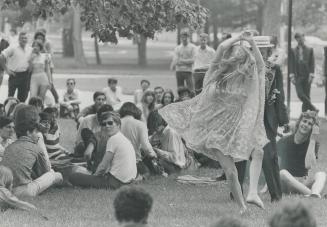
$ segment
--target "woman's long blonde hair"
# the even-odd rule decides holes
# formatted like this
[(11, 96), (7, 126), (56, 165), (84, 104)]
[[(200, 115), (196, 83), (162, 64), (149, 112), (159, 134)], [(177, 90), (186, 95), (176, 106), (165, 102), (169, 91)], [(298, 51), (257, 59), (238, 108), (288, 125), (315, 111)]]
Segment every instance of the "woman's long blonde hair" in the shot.
[(227, 89), (228, 85), (237, 80), (241, 83), (244, 83), (245, 79), (253, 76), (255, 68), (255, 61), (250, 51), (247, 47), (240, 45), (235, 45), (225, 52), (217, 70), (216, 69), (217, 87), (219, 89)]

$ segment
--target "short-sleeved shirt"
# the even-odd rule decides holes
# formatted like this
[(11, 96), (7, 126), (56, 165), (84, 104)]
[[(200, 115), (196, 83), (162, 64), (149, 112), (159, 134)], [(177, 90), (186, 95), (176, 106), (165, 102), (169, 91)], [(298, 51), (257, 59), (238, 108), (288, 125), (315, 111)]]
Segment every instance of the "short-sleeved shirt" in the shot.
[(307, 176), (308, 174), (308, 169), (306, 169), (305, 164), (305, 159), (309, 144), (309, 140), (301, 144), (296, 144), (294, 141), (294, 135), (290, 135), (280, 139), (277, 143), (277, 150), (281, 159), (281, 162), (280, 169), (285, 169), (292, 175), (296, 177), (300, 177)]
[(149, 141), (148, 136), (147, 128), (144, 122), (135, 119), (131, 116), (126, 116), (121, 119), (121, 131), (123, 134), (125, 136), (130, 140), (133, 146), (136, 153), (136, 158), (137, 162), (142, 160), (141, 148), (142, 148), (148, 151), (153, 151), (152, 147)]
[(194, 70), (199, 69), (208, 69), (211, 62), (212, 61), (215, 54), (215, 50), (207, 45), (205, 49), (202, 49), (200, 46), (196, 48), (196, 51), (194, 63)]
[(50, 166), (48, 165), (46, 160), (44, 154), (39, 146), (33, 141), (28, 137), (22, 136), (6, 148), (4, 154), (3, 159), (1, 164), (11, 169), (13, 173), (14, 179), (13, 184), (13, 188), (21, 185), (26, 185), (50, 170)]
[(70, 93), (66, 92), (63, 97), (63, 99), (65, 102), (74, 100), (78, 100), (79, 98), (79, 90), (75, 89), (74, 88), (73, 92)]
[(135, 178), (137, 174), (136, 159), (135, 152), (133, 146), (129, 140), (120, 132), (119, 132), (108, 139), (106, 148), (106, 152), (112, 152), (114, 155), (110, 167), (104, 172), (108, 173), (108, 172), (122, 182), (125, 183), (129, 182)]
[(119, 85), (118, 87), (117, 85), (115, 93), (110, 87), (108, 87), (104, 88), (103, 91), (105, 93), (106, 99), (107, 104), (111, 105), (115, 110), (119, 109), (121, 107), (122, 101), (122, 89)]
[(29, 66), (29, 60), (31, 56), (32, 52), (32, 48), (28, 46), (25, 46), (24, 50), (21, 46), (17, 45), (19, 46), (10, 46), (1, 53), (6, 57), (7, 61), (7, 65), (8, 69), (13, 71), (16, 72), (23, 72), (28, 70)]
[(97, 121), (97, 116), (96, 114), (92, 114), (87, 116), (82, 120), (82, 121), (78, 129), (77, 135), (76, 138), (76, 144), (77, 144), (83, 141), (81, 135), (82, 129), (86, 128), (90, 129), (93, 133), (96, 133), (101, 131), (101, 126), (98, 120)]
[[(175, 48), (175, 60), (181, 59), (194, 59), (196, 50), (196, 46), (191, 43), (189, 43), (185, 46), (182, 44), (181, 44)], [(193, 63), (189, 63), (191, 64), (182, 64), (176, 65), (176, 71), (187, 72), (192, 72), (192, 69)]]

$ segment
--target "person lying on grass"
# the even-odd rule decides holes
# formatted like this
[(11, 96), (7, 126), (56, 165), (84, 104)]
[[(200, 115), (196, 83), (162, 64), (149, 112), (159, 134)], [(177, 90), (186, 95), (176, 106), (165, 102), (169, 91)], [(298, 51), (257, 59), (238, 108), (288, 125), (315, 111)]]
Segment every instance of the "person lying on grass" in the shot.
[(317, 136), (319, 133), (319, 129), (317, 121), (317, 112), (313, 111), (309, 111), (302, 113), (296, 125), (295, 132), (294, 134), (284, 137), (277, 142), (277, 149), (281, 158), (281, 167), (280, 176), (282, 189), (284, 193), (297, 193), (314, 197), (321, 198), (321, 194), (326, 182), (326, 173), (321, 171), (314, 173), (310, 170), (316, 165), (317, 153)]
[(15, 129), (18, 139), (7, 147), (5, 150), (2, 162), (3, 165), (11, 169), (14, 177), (13, 182), (13, 191), (16, 196), (22, 195), (31, 196), (36, 196), (52, 186), (63, 182), (63, 178), (61, 174), (53, 171), (47, 161), (44, 153), (41, 148), (36, 144), (39, 139), (38, 133), (39, 121), (39, 116), (35, 107), (30, 106), (26, 106), (17, 111), (15, 121)]
[[(174, 130), (168, 126), (166, 122), (161, 116), (158, 112), (154, 112), (154, 122), (156, 122), (155, 129), (155, 133), (150, 140), (154, 147), (153, 148), (157, 155), (159, 159), (159, 165), (163, 167), (164, 171), (169, 174), (176, 173), (180, 172), (183, 169), (189, 169), (193, 168), (193, 169), (197, 168), (197, 164), (193, 157), (192, 151), (186, 147), (180, 135)], [(154, 144), (158, 143), (157, 146)]]
[[(121, 121), (118, 113), (109, 111), (101, 114), (101, 131), (103, 135), (108, 135), (109, 139), (104, 136), (98, 141), (97, 145), (99, 148), (95, 150), (94, 144), (90, 143), (87, 147), (91, 146), (91, 155), (97, 155), (97, 151), (103, 153), (103, 157), (93, 174), (89, 173), (86, 168), (80, 167), (74, 168), (69, 178), (70, 182), (75, 186), (88, 187), (102, 188), (117, 189), (123, 185), (131, 183), (136, 178), (137, 172), (135, 151), (131, 143), (120, 131)], [(86, 153), (88, 156), (88, 151)]]
[(138, 187), (129, 187), (125, 186), (120, 190), (114, 200), (114, 206), (115, 216), (117, 220), (122, 227), (147, 227), (147, 220), (152, 207), (153, 201), (151, 195), (142, 189)]

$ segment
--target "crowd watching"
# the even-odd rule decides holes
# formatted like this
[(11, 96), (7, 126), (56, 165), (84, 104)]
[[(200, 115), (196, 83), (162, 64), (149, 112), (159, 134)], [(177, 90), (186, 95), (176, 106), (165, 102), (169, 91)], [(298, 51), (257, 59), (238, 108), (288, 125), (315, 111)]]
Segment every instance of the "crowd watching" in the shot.
[[(27, 35), (23, 31), (19, 34), (17, 47), (2, 45), (0, 57), (0, 86), (4, 70), (9, 76), (8, 97), (0, 107), (0, 193), (0, 205), (6, 204), (14, 208), (37, 212), (36, 206), (16, 198), (22, 196), (37, 196), (49, 188), (57, 185), (93, 188), (116, 189), (123, 187), (114, 200), (115, 215), (119, 224), (134, 223), (138, 226), (146, 226), (148, 217), (153, 201), (152, 197), (142, 189), (127, 186), (135, 182), (146, 180), (153, 176), (161, 177), (181, 173), (186, 170), (194, 170), (204, 165), (196, 151), (190, 149), (182, 136), (168, 124), (159, 113), (161, 108), (174, 103), (189, 100), (202, 93), (203, 84), (207, 82), (205, 76), (215, 52), (208, 44), (208, 34), (200, 34), (200, 46), (197, 47), (189, 42), (189, 33), (182, 31), (181, 36), (182, 42), (175, 50), (171, 68), (175, 70), (178, 87), (176, 92), (158, 85), (152, 89), (150, 81), (144, 79), (140, 81), (140, 88), (134, 92), (134, 102), (126, 102), (117, 78), (111, 77), (107, 78), (107, 86), (100, 91), (95, 91), (93, 95), (93, 104), (81, 109), (82, 100), (81, 93), (76, 87), (78, 81), (73, 78), (66, 79), (66, 90), (61, 100), (53, 84), (53, 67), (51, 46), (43, 29), (35, 33), (32, 47), (27, 45), (28, 41)], [(313, 170), (318, 160), (319, 142), (319, 124), (315, 109), (302, 112), (292, 133), (280, 139), (276, 144), (280, 162), (280, 178), (282, 193), (287, 194), (294, 193), (320, 199), (326, 182), (326, 172)], [(269, 222), (270, 227), (316, 226), (314, 219), (302, 202), (292, 206), (288, 205), (272, 216)], [(76, 135), (72, 150), (65, 148), (60, 139), (66, 136), (60, 129), (61, 123), (60, 118), (70, 119), (76, 127), (72, 128), (69, 133)], [(220, 218), (212, 227), (229, 226), (248, 226), (240, 220), (228, 216)], [(45, 106), (45, 95), (48, 90), (53, 94), (55, 102), (55, 106)], [(17, 98), (13, 97), (17, 89)], [(231, 37), (225, 34), (226, 39)]]

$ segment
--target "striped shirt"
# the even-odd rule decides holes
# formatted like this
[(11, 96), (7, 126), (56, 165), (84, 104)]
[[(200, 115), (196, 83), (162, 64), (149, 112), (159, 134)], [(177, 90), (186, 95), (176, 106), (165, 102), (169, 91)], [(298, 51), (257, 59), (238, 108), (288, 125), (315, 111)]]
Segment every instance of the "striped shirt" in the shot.
[(60, 137), (60, 130), (58, 126), (59, 125), (55, 125), (52, 129), (50, 129), (48, 133), (45, 133), (43, 134), (44, 138), (44, 142), (46, 146), (47, 150), (49, 154), (56, 152), (60, 150), (60, 145), (59, 141)]

